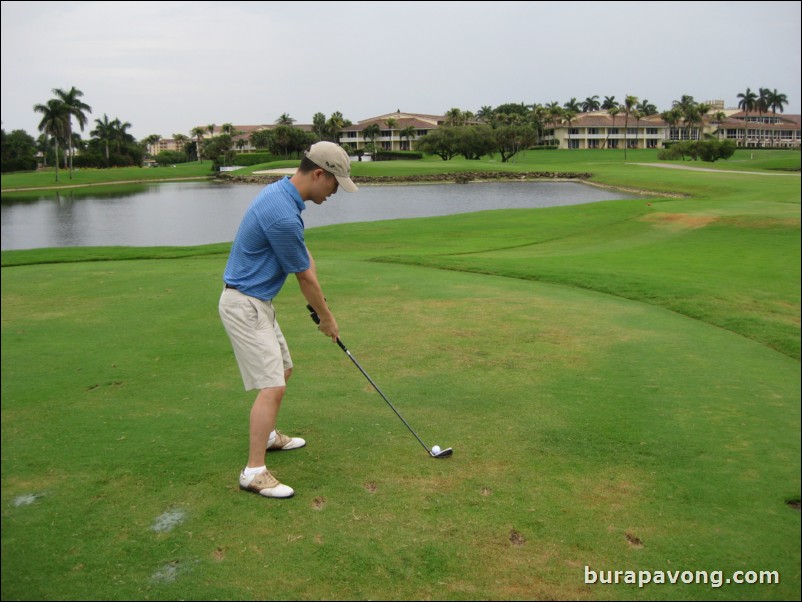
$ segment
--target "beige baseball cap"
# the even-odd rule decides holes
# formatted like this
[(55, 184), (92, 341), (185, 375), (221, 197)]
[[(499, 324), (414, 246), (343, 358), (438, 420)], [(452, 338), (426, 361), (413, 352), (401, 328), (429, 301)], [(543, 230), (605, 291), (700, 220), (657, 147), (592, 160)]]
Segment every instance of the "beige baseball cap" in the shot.
[(305, 152), (305, 156), (311, 161), (334, 176), (342, 189), (348, 192), (355, 192), (359, 189), (350, 178), (350, 159), (346, 151), (341, 147), (334, 143), (326, 141), (322, 141), (314, 144)]

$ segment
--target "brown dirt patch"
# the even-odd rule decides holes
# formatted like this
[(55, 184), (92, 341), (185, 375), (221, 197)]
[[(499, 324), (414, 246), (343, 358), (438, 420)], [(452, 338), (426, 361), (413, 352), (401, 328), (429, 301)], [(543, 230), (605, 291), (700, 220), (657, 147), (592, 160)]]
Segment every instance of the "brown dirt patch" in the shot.
[(644, 544), (641, 539), (627, 531), (626, 536), (627, 541), (631, 547), (636, 548), (642, 548)]
[(512, 529), (509, 534), (509, 538), (511, 545), (516, 546), (521, 546), (525, 544), (526, 540), (524, 536), (518, 531), (514, 529)]
[(693, 229), (705, 227), (712, 223), (716, 222), (719, 218), (715, 216), (696, 215), (680, 213), (667, 213), (657, 212), (642, 217), (641, 221), (659, 224)]

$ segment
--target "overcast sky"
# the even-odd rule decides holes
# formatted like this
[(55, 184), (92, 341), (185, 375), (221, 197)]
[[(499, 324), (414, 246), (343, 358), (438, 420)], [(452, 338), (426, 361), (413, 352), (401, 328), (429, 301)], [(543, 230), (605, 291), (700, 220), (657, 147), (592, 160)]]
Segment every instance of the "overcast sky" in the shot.
[(79, 88), (92, 109), (87, 133), (104, 114), (133, 124), (129, 131), (138, 139), (154, 133), (167, 137), (209, 124), (272, 124), (284, 112), (300, 123), (311, 123), (313, 114), (340, 111), (353, 122), (394, 111), (441, 114), (453, 107), (471, 111), (508, 102), (541, 103), (610, 96), (621, 102), (630, 93), (665, 110), (685, 93), (699, 101), (723, 99), (727, 107), (737, 106), (737, 93), (766, 86), (788, 95), (785, 113), (800, 114), (800, 2), (185, 2), (2, 2), (2, 127), (7, 133), (20, 128), (35, 136), (40, 117), (31, 108), (53, 97), (52, 88)]

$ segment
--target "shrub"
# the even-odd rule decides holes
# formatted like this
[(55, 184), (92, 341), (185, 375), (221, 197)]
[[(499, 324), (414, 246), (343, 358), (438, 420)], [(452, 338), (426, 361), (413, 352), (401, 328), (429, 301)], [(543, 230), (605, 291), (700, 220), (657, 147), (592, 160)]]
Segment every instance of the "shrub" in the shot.
[(241, 153), (234, 156), (233, 161), (234, 164), (240, 166), (248, 166), (271, 162), (279, 159), (268, 152), (256, 152), (254, 153)]
[(394, 160), (417, 160), (423, 158), (423, 154), (419, 152), (409, 151), (397, 151), (381, 150), (376, 153), (375, 161)]
[(160, 166), (187, 162), (187, 157), (186, 153), (177, 151), (162, 151), (155, 156), (154, 159)]
[(698, 143), (698, 157), (704, 161), (713, 162), (719, 159), (728, 159), (733, 155), (736, 149), (735, 143), (730, 140), (706, 140)]

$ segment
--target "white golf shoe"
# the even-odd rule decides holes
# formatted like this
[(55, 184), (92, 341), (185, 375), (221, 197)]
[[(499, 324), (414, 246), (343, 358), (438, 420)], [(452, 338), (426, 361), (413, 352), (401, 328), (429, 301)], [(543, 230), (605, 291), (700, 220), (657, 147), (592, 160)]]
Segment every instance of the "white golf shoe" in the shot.
[(304, 439), (297, 437), (290, 437), (281, 433), (276, 430), (271, 435), (266, 449), (275, 451), (278, 450), (282, 450), (286, 451), (303, 447), (307, 444)]
[(252, 477), (246, 477), (244, 472), (240, 474), (239, 483), (240, 489), (256, 493), (265, 497), (280, 498), (288, 498), (294, 496), (294, 490), (290, 487), (280, 483), (268, 470), (264, 471)]

